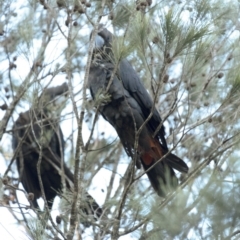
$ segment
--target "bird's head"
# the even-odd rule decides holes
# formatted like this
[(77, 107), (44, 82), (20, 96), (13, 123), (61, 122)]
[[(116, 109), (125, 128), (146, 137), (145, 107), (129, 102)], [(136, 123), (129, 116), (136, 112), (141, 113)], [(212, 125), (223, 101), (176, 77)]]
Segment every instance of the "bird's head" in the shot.
[(113, 36), (112, 33), (105, 28), (104, 28), (103, 24), (100, 24), (98, 28), (98, 31), (96, 36), (95, 37), (94, 54), (95, 55), (99, 55), (104, 58), (106, 58), (107, 55), (108, 57), (111, 52), (112, 44), (112, 40)]
[[(116, 37), (101, 24), (100, 24), (98, 28), (98, 30), (94, 40), (95, 40), (93, 55), (92, 59), (94, 63), (101, 63), (103, 59), (105, 61), (103, 62), (108, 62), (115, 63), (123, 59), (124, 59), (131, 53), (135, 46), (135, 43), (130, 43), (132, 42), (128, 41), (125, 35)], [(92, 37), (92, 33), (91, 32), (91, 36), (90, 39)]]
[(56, 87), (52, 87), (50, 88), (44, 89), (38, 100), (39, 108), (39, 109), (42, 108), (44, 112), (45, 115), (49, 117), (58, 117), (65, 106), (68, 98), (68, 87), (67, 83), (63, 83), (63, 84)]

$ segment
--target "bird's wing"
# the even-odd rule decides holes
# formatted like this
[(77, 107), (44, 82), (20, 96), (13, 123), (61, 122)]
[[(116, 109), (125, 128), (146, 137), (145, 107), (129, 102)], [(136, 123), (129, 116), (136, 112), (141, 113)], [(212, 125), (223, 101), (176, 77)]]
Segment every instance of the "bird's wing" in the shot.
[(132, 96), (138, 103), (141, 108), (145, 118), (146, 120), (147, 118), (151, 112), (151, 111), (153, 107), (153, 114), (151, 118), (147, 124), (149, 128), (153, 135), (154, 132), (161, 123), (162, 125), (156, 136), (158, 137), (161, 142), (162, 146), (167, 150), (168, 150), (167, 144), (165, 138), (165, 130), (163, 125), (162, 120), (157, 110), (153, 105), (154, 104), (149, 94), (146, 89), (143, 85), (138, 75), (131, 65), (128, 61), (124, 59), (120, 62), (119, 67), (119, 72), (118, 72), (121, 80), (122, 80), (124, 87)]

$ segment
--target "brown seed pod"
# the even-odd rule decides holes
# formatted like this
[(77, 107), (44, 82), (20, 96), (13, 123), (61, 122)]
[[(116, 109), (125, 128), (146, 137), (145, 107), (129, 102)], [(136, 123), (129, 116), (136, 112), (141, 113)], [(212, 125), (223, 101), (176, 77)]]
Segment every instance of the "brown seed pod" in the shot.
[(4, 204), (9, 205), (10, 204), (9, 200), (10, 200), (8, 195), (4, 194), (2, 198)]
[(209, 106), (209, 102), (204, 102), (204, 106), (207, 106), (205, 107)]
[(154, 44), (158, 43), (160, 40), (158, 36), (155, 36), (152, 41)]
[(221, 71), (217, 76), (219, 79), (223, 77), (224, 75)]
[(56, 223), (59, 224), (61, 223), (62, 219), (62, 217), (58, 215), (57, 217), (56, 215)]
[(108, 15), (108, 19), (110, 20), (113, 20), (114, 16), (112, 12)]
[(5, 102), (4, 104), (0, 106), (0, 109), (4, 111), (8, 109), (8, 106)]
[(4, 87), (4, 89), (6, 93), (9, 92), (9, 87)]
[(56, 2), (58, 7), (61, 8), (66, 6), (65, 1), (66, 0), (57, 0), (57, 2)]
[(85, 9), (84, 9), (81, 7), (78, 11), (79, 14), (81, 14), (85, 13)]
[(88, 2), (84, 5), (88, 8), (90, 8), (91, 7), (91, 3), (89, 2)]
[(167, 83), (169, 79), (169, 75), (167, 73), (163, 78), (163, 82), (166, 83)]
[(212, 119), (211, 116), (208, 120), (209, 123), (212, 123)]
[(15, 63), (11, 62), (9, 64), (9, 68), (10, 70), (14, 68), (17, 68), (17, 65)]
[(32, 70), (34, 70), (32, 71), (37, 70), (38, 67), (42, 67), (42, 63), (37, 61), (38, 62), (33, 63)]
[(152, 0), (148, 0), (146, 1), (148, 5), (149, 7), (152, 3)]
[(65, 24), (68, 28), (69, 24), (69, 20), (68, 18), (65, 22)]
[(2, 183), (5, 185), (7, 185), (9, 181), (8, 177), (4, 177), (3, 179), (2, 177)]
[(74, 27), (77, 27), (78, 25), (77, 21), (76, 20), (73, 24)]
[(42, 67), (42, 63), (37, 61), (35, 64), (36, 67)]
[(142, 2), (141, 1), (140, 6), (146, 7), (148, 5), (147, 2)]
[(30, 201), (33, 201), (34, 199), (34, 193), (30, 193), (32, 192), (28, 193), (27, 199)]
[(76, 12), (82, 7), (77, 4), (75, 4), (73, 8), (73, 12)]

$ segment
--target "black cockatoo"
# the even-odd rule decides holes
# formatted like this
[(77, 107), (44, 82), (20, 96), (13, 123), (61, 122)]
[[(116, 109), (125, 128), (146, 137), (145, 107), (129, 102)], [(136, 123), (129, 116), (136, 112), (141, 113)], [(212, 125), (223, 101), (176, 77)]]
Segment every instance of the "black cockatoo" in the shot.
[[(168, 148), (166, 143), (164, 126), (161, 126), (155, 137), (153, 135), (158, 126), (163, 123), (157, 110), (153, 105), (153, 101), (142, 83), (138, 75), (131, 65), (126, 59), (122, 59), (119, 63), (112, 82), (108, 91), (108, 95), (109, 99), (101, 104), (99, 108), (101, 115), (115, 128), (127, 154), (132, 158), (137, 157), (136, 165), (139, 168), (142, 164), (153, 187), (159, 196), (165, 197), (170, 189), (177, 186), (178, 180), (173, 169), (186, 173), (188, 172), (188, 167), (184, 161), (172, 153), (168, 153)], [(101, 24), (95, 39), (95, 46), (89, 74), (88, 85), (93, 99), (101, 93), (105, 91), (111, 78), (115, 65), (112, 49), (113, 34), (106, 29)], [(153, 108), (153, 113), (147, 124), (143, 127), (138, 139), (138, 145), (135, 151), (134, 146), (136, 137), (136, 133), (150, 114)], [(167, 155), (163, 157), (166, 153)]]
[[(66, 188), (70, 189), (74, 179), (72, 173), (64, 162), (64, 141), (62, 132), (59, 124), (61, 112), (64, 106), (62, 100), (66, 101), (68, 94), (68, 87), (66, 83), (59, 86), (45, 89), (37, 101), (36, 105), (32, 106), (30, 110), (20, 114), (13, 127), (13, 134), (12, 141), (13, 149), (17, 152), (16, 159), (20, 180), (27, 193), (33, 193), (35, 198), (31, 201), (35, 208), (38, 208), (37, 199), (43, 196), (42, 195), (37, 170), (37, 164), (39, 160), (40, 153), (42, 154), (41, 163), (41, 178), (45, 195), (49, 209), (51, 209), (55, 197), (61, 193), (63, 180), (66, 184)], [(98, 217), (102, 214), (102, 210), (91, 196), (85, 191), (85, 203), (81, 208), (86, 214), (93, 214)]]

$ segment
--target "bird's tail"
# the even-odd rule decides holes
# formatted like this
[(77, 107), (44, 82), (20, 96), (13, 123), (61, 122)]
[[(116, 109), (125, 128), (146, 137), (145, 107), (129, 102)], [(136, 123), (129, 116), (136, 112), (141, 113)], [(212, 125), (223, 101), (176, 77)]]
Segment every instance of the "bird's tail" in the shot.
[[(87, 191), (83, 191), (82, 201), (80, 207), (81, 209), (85, 214), (94, 216), (95, 219), (100, 218), (103, 212), (102, 208), (101, 208), (95, 200)], [(62, 160), (55, 154), (50, 150), (49, 149), (45, 151), (44, 150), (43, 156), (44, 154), (44, 160), (51, 164), (51, 165), (59, 171), (61, 171), (61, 167), (60, 164)], [(63, 167), (65, 178), (66, 188), (71, 192), (73, 192), (74, 176), (70, 169), (67, 167), (65, 163), (64, 163)], [(56, 193), (61, 196), (63, 194), (60, 192)], [(50, 199), (50, 204), (52, 204), (53, 199)], [(53, 178), (52, 182), (56, 181)]]
[[(86, 191), (84, 191), (83, 194), (83, 198), (80, 207), (84, 213), (85, 213), (88, 215), (93, 215), (95, 219), (100, 218), (103, 212), (102, 208), (101, 208), (92, 196)], [(64, 165), (64, 170), (67, 177), (71, 182), (71, 184), (70, 185), (68, 181), (66, 181), (66, 185), (69, 190), (71, 190), (71, 185), (73, 185), (74, 179), (74, 177), (71, 171), (65, 166)]]
[[(141, 160), (148, 177), (150, 181), (152, 186), (159, 196), (165, 197), (167, 193), (177, 187), (178, 183), (178, 180), (173, 169), (175, 169), (181, 172), (188, 173), (188, 167), (184, 161), (175, 155), (171, 153), (167, 154), (167, 150), (163, 149), (163, 148), (157, 140), (151, 138), (150, 142), (151, 150), (141, 155)], [(166, 157), (162, 157), (166, 154)]]

